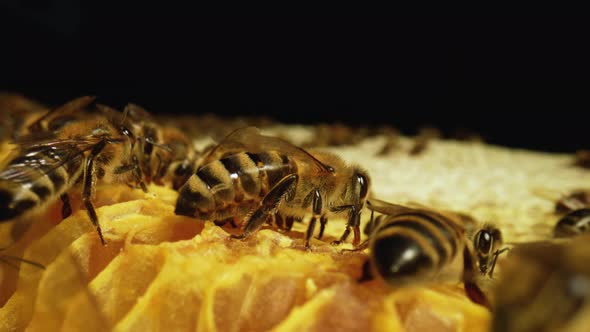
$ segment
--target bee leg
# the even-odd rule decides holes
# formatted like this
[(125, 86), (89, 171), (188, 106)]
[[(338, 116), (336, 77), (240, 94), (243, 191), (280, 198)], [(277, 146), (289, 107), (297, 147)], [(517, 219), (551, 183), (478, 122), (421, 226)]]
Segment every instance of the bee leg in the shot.
[[(360, 212), (357, 212), (357, 208), (353, 205), (345, 207), (350, 209), (349, 217), (346, 228), (340, 239), (332, 242), (332, 244), (337, 245), (343, 242), (347, 239), (350, 234), (351, 230), (354, 232), (353, 246), (357, 247), (360, 242)], [(339, 208), (345, 208), (341, 207)]]
[(260, 206), (255, 210), (245, 225), (243, 233), (239, 235), (231, 235), (232, 238), (241, 239), (245, 238), (258, 229), (265, 223), (270, 215), (276, 213), (278, 206), (283, 199), (291, 199), (293, 195), (293, 192), (298, 180), (298, 175), (292, 174), (285, 177), (274, 186), (265, 196), (262, 201)]
[(510, 250), (511, 249), (507, 247), (499, 250), (496, 250), (493, 255), (493, 260), (491, 266), (490, 273), (489, 271), (489, 275), (490, 279), (493, 275), (494, 270), (496, 265), (498, 256), (501, 254)]
[(63, 203), (62, 210), (62, 219), (65, 219), (71, 215), (72, 211), (71, 205), (69, 199), (69, 197), (67, 193), (65, 193), (60, 196), (60, 197)]
[(317, 238), (320, 240), (322, 239), (325, 229), (326, 224), (327, 222), (327, 218), (324, 216), (323, 215), (320, 219), (320, 229), (319, 234)]
[(310, 249), (309, 242), (313, 234), (314, 229), (317, 222), (318, 218), (324, 218), (321, 216), (322, 210), (322, 200), (321, 195), (318, 189), (315, 189), (311, 194), (313, 195), (312, 198), (313, 215), (306, 232), (305, 244), (305, 248)]
[(285, 230), (287, 231), (291, 231), (294, 223), (295, 222), (295, 218), (292, 216), (288, 216), (286, 217), (285, 226)]
[(351, 249), (343, 249), (342, 252), (355, 252), (364, 250), (368, 248), (369, 246), (369, 240), (365, 240), (357, 246)]
[(372, 273), (369, 259), (367, 259), (363, 264), (362, 268), (362, 272), (361, 276), (357, 280), (359, 283), (367, 281), (370, 281), (374, 279), (374, 277)]
[(491, 309), (491, 306), (486, 295), (478, 285), (475, 281), (475, 274), (476, 266), (474, 262), (472, 254), (466, 246), (463, 253), (464, 266), (463, 269), (463, 278), (464, 286), (466, 294), (470, 299), (473, 303), (479, 304)]
[(278, 229), (283, 230), (285, 230), (284, 220), (283, 220), (282, 216), (278, 213), (277, 212), (274, 216), (274, 223)]
[(103, 237), (101, 229), (96, 212), (92, 203), (91, 199), (94, 182), (94, 161), (95, 159), (106, 145), (106, 141), (101, 141), (93, 147), (90, 154), (86, 160), (86, 165), (84, 174), (83, 185), (83, 191), (82, 198), (88, 213), (90, 220), (95, 227), (97, 231), (102, 244), (102, 246), (106, 244)]
[(214, 223), (216, 226), (220, 226), (221, 227), (229, 223), (232, 227), (232, 228), (236, 228), (239, 226), (237, 226), (233, 217), (230, 217), (225, 219), (219, 220), (215, 220)]

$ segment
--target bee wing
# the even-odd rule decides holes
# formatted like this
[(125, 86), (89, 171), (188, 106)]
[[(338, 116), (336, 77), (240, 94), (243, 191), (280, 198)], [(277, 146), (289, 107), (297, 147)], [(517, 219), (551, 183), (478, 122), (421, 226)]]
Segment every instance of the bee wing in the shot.
[(28, 128), (31, 133), (37, 133), (43, 129), (43, 122), (48, 123), (52, 122), (53, 120), (71, 115), (85, 108), (95, 100), (95, 97), (91, 96), (83, 96), (70, 101), (63, 105), (49, 111), (30, 124)]
[(332, 172), (333, 170), (330, 166), (323, 163), (317, 159), (308, 152), (303, 149), (292, 144), (285, 140), (275, 137), (262, 135), (257, 127), (246, 127), (235, 130), (228, 135), (215, 147), (211, 150), (203, 160), (204, 164), (221, 158), (225, 155), (245, 151), (254, 153), (268, 151), (278, 151), (297, 158), (301, 161), (317, 167), (320, 172)]
[(386, 215), (396, 215), (402, 213), (411, 211), (415, 211), (416, 209), (409, 207), (397, 204), (391, 203), (377, 199), (370, 199), (366, 201), (368, 209)]
[[(50, 174), (58, 168), (83, 158), (85, 152), (91, 149), (94, 145), (98, 143), (97, 138), (90, 137), (84, 138), (41, 141), (33, 144), (22, 146), (18, 146), (9, 154), (8, 158), (4, 159), (0, 173), (0, 179), (18, 182), (32, 181), (46, 174)], [(27, 157), (27, 164), (20, 166), (12, 162), (17, 158), (22, 157)], [(51, 159), (45, 156), (53, 156)], [(39, 169), (44, 170), (39, 173)]]

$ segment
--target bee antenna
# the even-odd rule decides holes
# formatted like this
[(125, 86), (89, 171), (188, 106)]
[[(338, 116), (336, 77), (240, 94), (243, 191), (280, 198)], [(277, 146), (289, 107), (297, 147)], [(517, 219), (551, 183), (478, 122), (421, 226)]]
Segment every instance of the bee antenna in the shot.
[(127, 117), (130, 110), (129, 109), (129, 105), (128, 105), (124, 108), (123, 113), (123, 117), (121, 123), (121, 127), (125, 122)]
[(170, 152), (172, 152), (172, 147), (171, 149), (168, 145), (155, 142), (153, 139), (146, 137), (144, 139), (145, 143), (146, 142), (164, 150)]
[(36, 267), (43, 270), (45, 269), (45, 266), (39, 263), (19, 257), (10, 255), (1, 255), (0, 257), (0, 261), (13, 268), (18, 269), (18, 266), (9, 260), (10, 259), (18, 261), (23, 262)]

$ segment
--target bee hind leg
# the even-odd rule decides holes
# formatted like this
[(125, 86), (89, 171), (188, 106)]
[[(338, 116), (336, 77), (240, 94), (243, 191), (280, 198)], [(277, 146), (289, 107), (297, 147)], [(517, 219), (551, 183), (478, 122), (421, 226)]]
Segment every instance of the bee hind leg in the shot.
[(285, 177), (274, 186), (266, 195), (263, 199), (260, 206), (255, 210), (247, 221), (242, 234), (238, 235), (231, 235), (232, 238), (240, 239), (244, 239), (257, 230), (268, 220), (269, 216), (275, 213), (279, 205), (283, 199), (289, 200), (292, 199), (293, 193), (298, 180), (298, 175), (294, 174)]
[(327, 218), (324, 216), (323, 215), (320, 219), (320, 230), (317, 238), (320, 240), (323, 238), (323, 235), (325, 231), (325, 227), (327, 222)]
[[(309, 242), (313, 234), (315, 226), (317, 222), (318, 218), (325, 219), (322, 215), (322, 198), (320, 193), (318, 189), (314, 189), (311, 194), (312, 196), (312, 203), (313, 215), (306, 232), (305, 243), (305, 248), (310, 249)], [(326, 226), (322, 226), (321, 235), (323, 235), (323, 228)]]
[(90, 154), (86, 160), (85, 170), (84, 174), (83, 183), (83, 191), (82, 198), (88, 214), (90, 220), (95, 227), (100, 239), (102, 246), (106, 244), (103, 237), (101, 229), (96, 212), (93, 205), (91, 200), (92, 192), (93, 187), (95, 183), (94, 168), (94, 163), (95, 159), (106, 145), (106, 141), (102, 141), (94, 146)]
[(354, 205), (348, 206), (341, 206), (332, 209), (335, 211), (346, 209), (350, 209), (348, 222), (347, 223), (346, 228), (342, 235), (340, 239), (332, 242), (333, 245), (338, 245), (345, 241), (353, 230), (354, 235), (353, 244), (354, 247), (358, 247), (360, 242), (360, 213)]

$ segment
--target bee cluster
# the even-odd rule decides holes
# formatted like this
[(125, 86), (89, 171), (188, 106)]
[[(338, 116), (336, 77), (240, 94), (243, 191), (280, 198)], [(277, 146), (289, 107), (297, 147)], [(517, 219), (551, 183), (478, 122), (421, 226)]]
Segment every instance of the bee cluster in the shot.
[[(52, 110), (17, 96), (0, 95), (0, 132), (3, 142), (11, 151), (0, 163), (0, 222), (6, 222), (36, 213), (61, 200), (61, 215), (64, 220), (73, 213), (70, 196), (79, 194), (88, 218), (102, 244), (108, 243), (93, 202), (96, 186), (100, 184), (124, 184), (148, 193), (150, 185), (166, 186), (178, 192), (173, 213), (203, 222), (211, 221), (228, 229), (234, 242), (244, 239), (266, 225), (283, 232), (290, 232), (296, 223), (304, 223), (303, 245), (306, 250), (314, 250), (310, 243), (314, 235), (322, 241), (328, 219), (346, 219), (344, 232), (332, 242), (338, 244), (346, 242), (352, 232), (352, 252), (368, 249), (363, 276), (357, 281), (377, 280), (393, 287), (426, 284), (443, 281), (462, 282), (469, 299), (492, 310), (494, 331), (525, 331), (558, 330), (579, 319), (578, 313), (590, 295), (590, 271), (581, 257), (590, 254), (587, 234), (590, 228), (590, 191), (576, 191), (555, 200), (555, 213), (559, 215), (552, 240), (527, 243), (505, 243), (499, 226), (477, 222), (472, 216), (454, 211), (440, 210), (417, 204), (398, 204), (382, 201), (371, 194), (371, 178), (367, 171), (317, 147), (354, 144), (365, 137), (383, 135), (388, 139), (377, 155), (386, 155), (398, 147), (399, 132), (389, 126), (358, 131), (342, 125), (317, 126), (313, 139), (299, 146), (279, 137), (263, 135), (251, 124), (268, 125), (270, 120), (240, 121), (229, 124), (214, 117), (183, 121), (185, 128), (155, 117), (137, 105), (129, 104), (121, 111), (96, 103), (92, 97), (80, 97)], [(432, 128), (423, 128), (407, 153), (414, 156), (427, 149), (429, 142), (440, 137), (442, 133)], [(199, 150), (193, 145), (194, 133), (213, 133), (219, 141)], [(40, 263), (4, 254), (0, 261), (17, 268), (19, 263), (27, 263), (43, 269)], [(367, 237), (362, 242), (361, 217), (362, 212), (371, 214), (363, 233)], [(504, 262), (499, 281), (494, 276), (494, 270), (500, 261)]]

